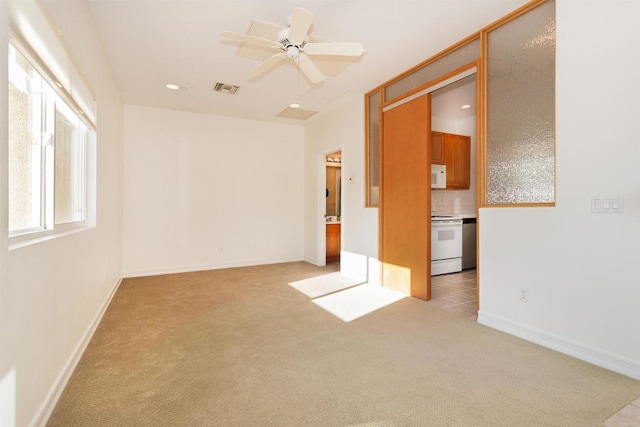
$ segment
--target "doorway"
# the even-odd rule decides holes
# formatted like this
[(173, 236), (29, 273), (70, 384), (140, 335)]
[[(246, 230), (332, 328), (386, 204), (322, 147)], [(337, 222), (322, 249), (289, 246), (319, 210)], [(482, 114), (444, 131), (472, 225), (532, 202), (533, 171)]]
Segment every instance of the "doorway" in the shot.
[(432, 131), (442, 135), (459, 135), (470, 137), (469, 152), (469, 173), (468, 188), (450, 189), (431, 189), (432, 215), (451, 216), (461, 218), (463, 222), (462, 243), (462, 258), (459, 268), (447, 274), (431, 276), (432, 294), (432, 303), (446, 310), (467, 318), (475, 318), (477, 313), (476, 243), (477, 239), (476, 214), (477, 210), (476, 155), (477, 116), (476, 112), (477, 74), (472, 74), (431, 92), (432, 100), (431, 119)]
[(326, 155), (324, 167), (325, 171), (325, 208), (324, 212), (325, 224), (325, 264), (339, 264), (340, 259), (342, 228), (341, 220), (342, 204), (342, 155), (341, 151), (336, 151)]
[[(474, 147), (474, 157), (468, 161), (470, 170), (466, 172), (472, 176), (475, 186), (476, 172), (475, 149), (477, 142), (477, 118), (475, 112), (477, 102), (476, 66), (471, 67), (455, 75), (448, 76), (401, 100), (382, 107), (384, 134), (381, 147), (382, 163), (382, 181), (380, 211), (380, 254), (383, 267), (382, 284), (425, 300), (431, 300), (431, 218), (428, 209), (440, 204), (447, 205), (447, 213), (440, 209), (440, 214), (449, 214), (461, 208), (452, 203), (461, 197), (443, 197), (456, 195), (456, 191), (448, 189), (438, 190), (444, 193), (433, 193), (430, 187), (431, 175), (426, 171), (430, 169), (432, 154), (432, 98), (441, 88), (444, 92), (468, 82), (473, 84), (473, 99), (466, 102), (472, 106), (468, 121), (473, 124), (473, 128), (464, 132), (473, 139), (470, 144)], [(406, 200), (412, 202), (406, 206), (411, 210), (412, 216), (403, 215), (401, 219), (388, 214), (394, 212), (394, 206), (405, 205)], [(473, 199), (464, 203), (464, 209), (475, 217), (477, 210), (474, 190), (468, 187), (467, 192), (473, 193)], [(413, 177), (403, 177), (395, 183), (387, 178), (394, 178), (401, 167), (407, 168), (410, 163)], [(395, 196), (398, 188), (404, 187), (403, 191), (407, 189), (407, 183), (419, 181), (408, 193), (399, 193), (402, 197), (397, 200), (384, 195)], [(453, 119), (436, 119), (454, 127)], [(404, 233), (403, 229), (411, 229), (414, 233)], [(420, 104), (420, 99), (427, 99), (427, 103)], [(462, 133), (458, 128), (454, 131), (450, 133)], [(429, 205), (423, 207), (425, 200)], [(399, 270), (403, 275), (395, 274)], [(461, 104), (454, 107), (460, 109)]]

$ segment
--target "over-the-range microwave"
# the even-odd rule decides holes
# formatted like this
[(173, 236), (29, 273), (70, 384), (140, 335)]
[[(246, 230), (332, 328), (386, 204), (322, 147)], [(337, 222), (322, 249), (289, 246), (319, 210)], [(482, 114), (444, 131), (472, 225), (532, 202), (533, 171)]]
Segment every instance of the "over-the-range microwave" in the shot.
[(431, 164), (431, 189), (442, 189), (446, 188), (446, 165), (437, 165)]

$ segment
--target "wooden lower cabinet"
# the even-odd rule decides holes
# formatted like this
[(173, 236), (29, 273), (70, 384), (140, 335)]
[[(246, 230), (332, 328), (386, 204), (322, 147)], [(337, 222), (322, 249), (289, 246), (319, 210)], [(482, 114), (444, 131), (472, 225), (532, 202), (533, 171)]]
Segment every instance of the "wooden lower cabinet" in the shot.
[(340, 260), (341, 240), (341, 224), (337, 223), (330, 224), (326, 224), (326, 263), (338, 262)]

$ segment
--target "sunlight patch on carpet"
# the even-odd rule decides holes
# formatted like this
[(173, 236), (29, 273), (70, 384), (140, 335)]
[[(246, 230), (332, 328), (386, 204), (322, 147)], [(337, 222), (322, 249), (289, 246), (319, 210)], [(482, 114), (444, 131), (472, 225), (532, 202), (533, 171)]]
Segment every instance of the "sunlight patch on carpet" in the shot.
[(375, 285), (363, 284), (343, 291), (334, 293), (326, 296), (314, 299), (314, 303), (346, 322), (356, 319), (391, 304), (403, 299), (405, 295), (397, 291)]
[(337, 272), (289, 283), (289, 285), (311, 298), (316, 298), (321, 296), (330, 294), (362, 284), (362, 281), (345, 276), (338, 272)]

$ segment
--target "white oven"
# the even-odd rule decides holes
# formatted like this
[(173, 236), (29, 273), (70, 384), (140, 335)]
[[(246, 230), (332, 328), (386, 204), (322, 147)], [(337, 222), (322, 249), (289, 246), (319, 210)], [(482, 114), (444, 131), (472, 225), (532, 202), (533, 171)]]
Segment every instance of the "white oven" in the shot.
[(462, 271), (462, 227), (463, 223), (461, 218), (451, 217), (432, 217), (431, 260), (431, 276)]

